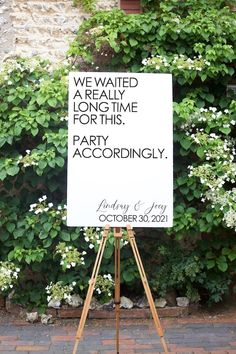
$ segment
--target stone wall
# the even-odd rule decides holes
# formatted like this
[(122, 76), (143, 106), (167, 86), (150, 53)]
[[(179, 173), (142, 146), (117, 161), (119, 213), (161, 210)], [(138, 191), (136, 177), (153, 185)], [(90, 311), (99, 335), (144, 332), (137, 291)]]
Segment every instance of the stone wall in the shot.
[(0, 0), (0, 59), (10, 51), (13, 49), (13, 29), (11, 20), (10, 16), (11, 12), (11, 0)]
[[(41, 1), (37, 0), (0, 0), (0, 19), (3, 23), (0, 28), (1, 33), (0, 59), (3, 59), (6, 54), (10, 52), (12, 54), (16, 53), (25, 56), (39, 55), (52, 60), (60, 60), (64, 58), (70, 41), (74, 38), (76, 32), (83, 19), (89, 16), (79, 7), (72, 7), (72, 0), (45, 0)], [(117, 6), (117, 0), (97, 0), (97, 7), (101, 9), (108, 9)]]

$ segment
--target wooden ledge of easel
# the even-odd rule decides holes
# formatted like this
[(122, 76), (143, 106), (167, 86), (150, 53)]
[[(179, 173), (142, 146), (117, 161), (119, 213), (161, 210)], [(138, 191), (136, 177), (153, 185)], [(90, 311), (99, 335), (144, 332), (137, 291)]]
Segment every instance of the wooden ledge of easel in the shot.
[[(113, 227), (114, 231), (114, 237), (118, 238), (122, 238), (122, 228), (120, 227)], [(130, 234), (130, 236), (134, 237), (134, 232), (131, 226), (129, 225), (126, 226), (127, 232), (131, 233)], [(107, 224), (104, 229), (104, 231), (109, 231), (111, 227), (109, 226), (111, 225)], [(103, 233), (103, 237), (106, 238), (106, 233)]]
[(130, 238), (134, 238), (135, 236), (135, 234), (132, 227), (130, 226), (132, 225), (128, 225), (126, 226), (128, 234)]
[(109, 224), (105, 225), (104, 231), (102, 235), (103, 238), (106, 238), (107, 236), (108, 231), (110, 230), (110, 226), (108, 225)]
[(116, 238), (120, 238), (121, 240), (122, 236), (122, 228), (120, 227), (114, 227), (114, 237)]

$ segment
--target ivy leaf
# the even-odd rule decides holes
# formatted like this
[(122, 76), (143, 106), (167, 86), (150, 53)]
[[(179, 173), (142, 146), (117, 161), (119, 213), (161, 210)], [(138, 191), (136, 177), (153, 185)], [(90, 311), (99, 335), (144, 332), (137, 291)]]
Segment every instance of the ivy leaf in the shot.
[(7, 174), (11, 176), (12, 176), (16, 175), (19, 171), (20, 170), (18, 166), (12, 166), (7, 169)]
[(36, 102), (40, 105), (44, 104), (46, 100), (46, 97), (44, 96), (38, 96), (36, 100)]
[(32, 242), (34, 238), (34, 232), (30, 231), (32, 232), (27, 233), (27, 238), (30, 243), (32, 243)]
[(228, 71), (229, 75), (233, 76), (231, 75), (233, 75), (235, 71), (233, 67), (228, 67)]
[(223, 272), (225, 272), (228, 268), (228, 264), (225, 262), (217, 262), (218, 269), (222, 271)]
[(197, 154), (199, 158), (204, 158), (205, 153), (204, 152), (204, 148), (203, 147), (199, 147), (197, 150)]
[(25, 231), (23, 228), (19, 228), (21, 229), (15, 229), (13, 233), (15, 239), (22, 237), (24, 235)]
[(22, 127), (20, 125), (16, 125), (14, 128), (14, 135), (19, 136), (20, 135), (22, 131)]
[(123, 273), (123, 277), (126, 282), (130, 282), (135, 279), (134, 278), (134, 277), (132, 273), (128, 271), (124, 271)]
[(200, 76), (203, 83), (207, 78), (207, 75), (204, 73), (203, 72)]
[(32, 259), (30, 255), (26, 255), (25, 258), (26, 263), (29, 264), (31, 263)]
[(187, 80), (183, 77), (178, 77), (177, 80), (180, 85), (183, 85), (186, 81)]
[(206, 258), (209, 259), (211, 259), (215, 258), (214, 253), (212, 251), (208, 251), (206, 254)]
[(230, 254), (230, 249), (225, 247), (222, 249), (222, 255), (224, 255), (225, 256)]
[(235, 260), (236, 258), (236, 252), (232, 252), (228, 254), (228, 257), (231, 262)]
[(68, 241), (66, 242), (70, 241), (70, 234), (66, 232), (61, 232), (60, 234), (60, 238), (64, 241)]
[(39, 234), (39, 238), (42, 240), (46, 239), (48, 237), (48, 233), (46, 232), (41, 231)]
[(217, 264), (218, 269), (222, 271), (223, 272), (224, 272), (228, 269), (228, 265), (226, 259), (226, 257), (222, 255), (222, 256), (219, 257), (216, 262)]
[(138, 41), (135, 39), (131, 38), (130, 37), (129, 42), (131, 46), (132, 47), (136, 47), (134, 46), (138, 45)]
[(43, 226), (43, 227), (46, 232), (50, 232), (48, 231), (52, 228), (52, 224), (48, 222), (46, 222)]
[(122, 58), (124, 63), (127, 64), (129, 62), (130, 62), (131, 59), (130, 56), (124, 55)]
[(50, 247), (52, 244), (52, 239), (48, 238), (46, 239), (44, 239), (43, 242), (43, 246), (46, 248)]
[(140, 70), (140, 68), (141, 66), (137, 64), (134, 64), (133, 66), (132, 64), (131, 71), (135, 73), (135, 72), (139, 72)]
[(8, 102), (12, 102), (15, 98), (15, 96), (11, 95), (9, 95), (7, 99)]
[(71, 240), (74, 241), (78, 239), (80, 235), (78, 235), (80, 234), (75, 232), (71, 234)]
[(187, 187), (180, 187), (180, 192), (185, 195), (189, 193), (189, 188)]
[(0, 171), (0, 180), (4, 180), (6, 178), (7, 174), (5, 170), (1, 170), (3, 171)]
[(188, 150), (192, 143), (189, 139), (185, 138), (184, 138), (180, 140), (180, 143), (182, 147), (186, 150)]
[(205, 97), (208, 102), (213, 103), (214, 101), (214, 96), (211, 94), (206, 94)]
[(42, 126), (45, 122), (45, 117), (42, 115), (38, 116), (36, 118), (37, 123), (41, 124)]
[(58, 235), (58, 231), (54, 229), (51, 229), (50, 234), (51, 237), (54, 238)]
[(6, 224), (6, 227), (10, 234), (11, 233), (13, 232), (15, 228), (15, 224), (10, 222)]
[(113, 253), (113, 247), (106, 247), (106, 248), (104, 252), (104, 258), (106, 259), (110, 259)]
[(150, 30), (150, 26), (148, 26), (148, 25), (144, 23), (142, 26), (142, 29), (146, 32), (148, 33)]
[(31, 131), (32, 135), (35, 136), (37, 135), (39, 130), (37, 129), (39, 128), (32, 128)]
[(212, 269), (215, 265), (215, 260), (209, 260), (206, 262), (207, 268), (208, 269)]
[(187, 182), (187, 178), (188, 177), (184, 176), (185, 177), (181, 176), (177, 178), (177, 184), (180, 186), (186, 183)]
[(1, 237), (0, 235), (1, 242), (4, 242), (8, 240), (10, 235), (9, 234), (7, 231), (3, 230), (1, 232)]
[(220, 127), (219, 130), (220, 131), (225, 134), (228, 135), (231, 131), (231, 129), (230, 128), (226, 128)]
[(47, 161), (43, 160), (41, 160), (38, 162), (38, 166), (40, 169), (44, 169), (47, 165)]
[(54, 108), (57, 106), (57, 99), (55, 98), (49, 98), (51, 99), (47, 99), (49, 100), (47, 101), (50, 106)]
[(58, 156), (58, 158), (57, 156), (55, 160), (56, 164), (60, 167), (63, 167), (64, 165), (64, 159), (62, 157)]

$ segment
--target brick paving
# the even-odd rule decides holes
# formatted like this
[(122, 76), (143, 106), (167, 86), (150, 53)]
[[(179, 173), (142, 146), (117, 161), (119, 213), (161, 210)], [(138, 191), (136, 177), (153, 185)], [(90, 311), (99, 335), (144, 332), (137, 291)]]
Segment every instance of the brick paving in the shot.
[[(203, 320), (195, 322), (190, 318), (186, 319), (166, 319), (161, 322), (165, 331), (165, 338), (168, 345), (170, 354), (236, 354), (236, 318), (231, 320), (231, 322), (221, 321), (209, 321)], [(0, 321), (0, 353), (7, 354), (17, 353), (22, 354), (71, 354), (72, 352), (78, 321), (74, 320), (68, 320), (58, 321), (54, 324), (46, 326), (39, 323), (31, 325), (19, 320)], [(125, 354), (138, 353), (149, 354), (154, 353), (159, 354), (163, 353), (159, 338), (154, 328), (153, 320), (142, 320), (122, 320), (120, 327), (120, 354)], [(87, 320), (83, 337), (79, 344), (78, 350), (78, 354), (115, 354), (115, 323), (111, 320)]]

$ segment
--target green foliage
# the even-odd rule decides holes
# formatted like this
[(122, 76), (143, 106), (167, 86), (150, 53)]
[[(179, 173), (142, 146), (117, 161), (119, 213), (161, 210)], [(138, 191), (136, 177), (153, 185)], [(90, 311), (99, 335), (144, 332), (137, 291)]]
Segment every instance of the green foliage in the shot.
[[(67, 107), (67, 80), (68, 66), (53, 69), (48, 62), (37, 59), (19, 59), (9, 60), (2, 64), (0, 72), (0, 181), (0, 193), (1, 197), (0, 206), (0, 259), (7, 260), (19, 264), (21, 270), (19, 283), (15, 293), (16, 300), (24, 302), (19, 293), (24, 294), (29, 293), (26, 298), (30, 307), (42, 305), (46, 298), (44, 294), (46, 285), (53, 281), (62, 279), (72, 281), (77, 280), (78, 276), (74, 270), (69, 276), (63, 274), (63, 270), (56, 256), (60, 246), (64, 242), (68, 244), (73, 243), (73, 247), (79, 247), (80, 228), (68, 229), (65, 224), (66, 214), (66, 207), (64, 203), (66, 190), (66, 179), (65, 160), (67, 156), (67, 129), (66, 125)], [(83, 278), (78, 281), (78, 288), (83, 289), (88, 276), (86, 271)], [(81, 253), (85, 252), (86, 242), (84, 246), (80, 244)], [(37, 283), (37, 292), (33, 291)]]
[(159, 261), (159, 263), (151, 279), (151, 284), (154, 291), (160, 296), (164, 296), (168, 290), (175, 289), (179, 296), (187, 296), (193, 302), (201, 300), (207, 301), (210, 304), (221, 301), (224, 295), (228, 294), (232, 276), (235, 272), (236, 268), (236, 241), (234, 236), (223, 237), (219, 235), (213, 237), (208, 235), (191, 243), (187, 238), (180, 243), (171, 239), (163, 240), (159, 240), (159, 245), (154, 250), (155, 254)]
[[(204, 59), (211, 62), (206, 74), (211, 77), (232, 75), (234, 71), (231, 65), (226, 65), (235, 59), (235, 14), (230, 11), (227, 7), (217, 6), (212, 6), (208, 8), (206, 17), (205, 12), (205, 8), (195, 1), (193, 6), (186, 10), (186, 5), (179, 6), (186, 12), (184, 17), (181, 11), (171, 12), (167, 9), (171, 2), (162, 1), (160, 11), (126, 16), (121, 10), (116, 10), (104, 12), (99, 12), (85, 21), (79, 29), (77, 37), (73, 43), (70, 50), (70, 54), (74, 56), (79, 55), (88, 63), (94, 62), (94, 67), (99, 67), (100, 71), (104, 67), (120, 71), (122, 67), (132, 71), (140, 71), (142, 68), (142, 60), (146, 58), (150, 55), (160, 55), (172, 61), (175, 55), (184, 55), (188, 58), (193, 58), (199, 55)], [(201, 78), (204, 82), (205, 77), (202, 72)], [(191, 71), (192, 77), (191, 81), (195, 79), (194, 75)], [(182, 77), (182, 70), (177, 75)]]
[(95, 10), (96, 0), (73, 0), (73, 6), (75, 6), (75, 7), (79, 5), (86, 11), (89, 12), (93, 12)]
[[(236, 124), (235, 107), (235, 96), (227, 91), (227, 85), (235, 80), (236, 45), (235, 14), (230, 7), (233, 3), (225, 1), (202, 1), (190, 0), (182, 2), (175, 0), (142, 0), (145, 13), (127, 16), (119, 10), (99, 12), (85, 21), (79, 29), (78, 34), (69, 51), (74, 60), (83, 59), (83, 68), (87, 70), (104, 71), (124, 71), (154, 73), (169, 73), (173, 74), (174, 94), (174, 185), (175, 211), (174, 216), (174, 226), (167, 232), (177, 243), (178, 255), (168, 254), (168, 263), (161, 268), (163, 275), (157, 271), (163, 294), (168, 288), (175, 287), (182, 293), (187, 294), (192, 298), (207, 297), (209, 302), (219, 301), (227, 291), (230, 280), (235, 272), (234, 256), (235, 252), (234, 247), (226, 250), (222, 243), (218, 251), (214, 248), (215, 238), (211, 236), (205, 241), (205, 235), (215, 235), (219, 240), (221, 234), (231, 236), (236, 227), (235, 150), (235, 128)], [(185, 251), (182, 258), (183, 249), (180, 247), (181, 241), (189, 238), (202, 240), (192, 248)], [(135, 266), (125, 268), (125, 281), (134, 279), (136, 284)], [(204, 248), (197, 252), (196, 248), (204, 244)], [(217, 282), (222, 285), (217, 289)], [(230, 253), (230, 258), (224, 252)]]
[(105, 303), (110, 300), (113, 294), (114, 282), (112, 278), (111, 274), (105, 274), (102, 276), (103, 275), (98, 275), (95, 286), (95, 292), (99, 299), (102, 303)]
[(31, 280), (27, 280), (29, 281), (23, 283), (19, 285), (14, 294), (13, 301), (18, 304), (20, 304), (24, 307), (31, 311), (37, 309), (41, 314), (45, 313), (47, 306), (46, 307), (47, 300), (46, 291), (42, 289), (42, 284), (41, 282), (37, 283)]
[(56, 247), (56, 254), (60, 256), (61, 260), (60, 261), (60, 266), (61, 264), (63, 270), (65, 271), (70, 268), (82, 265), (85, 265), (84, 258), (83, 256), (87, 254), (86, 250), (81, 253), (75, 247), (71, 246), (67, 246), (65, 242), (60, 242)]
[[(154, 290), (163, 295), (168, 289), (175, 288), (182, 295), (187, 295), (194, 301), (200, 298), (205, 299), (210, 303), (219, 301), (228, 290), (229, 284), (235, 272), (236, 247), (233, 235), (236, 225), (235, 148), (236, 97), (227, 91), (227, 85), (235, 79), (236, 44), (235, 15), (223, 0), (217, 1), (189, 0), (182, 2), (175, 0), (143, 0), (143, 7), (150, 12), (127, 16), (120, 10), (98, 12), (83, 22), (69, 52), (75, 65), (79, 62), (79, 70), (104, 71), (124, 71), (154, 73), (172, 73), (174, 86), (174, 187), (175, 209), (174, 226), (164, 234), (165, 242), (157, 242), (157, 247), (144, 237), (140, 245)], [(67, 75), (72, 66), (52, 67), (48, 62), (38, 59), (15, 59), (1, 64), (0, 73), (0, 259), (5, 262), (14, 262), (21, 269), (20, 280), (15, 286), (15, 300), (31, 308), (46, 306), (45, 288), (49, 283), (68, 286), (76, 281), (73, 291), (85, 294), (97, 250), (101, 241), (102, 230), (90, 228), (66, 228), (66, 197), (67, 119)], [(140, 282), (137, 268), (125, 235), (122, 244), (122, 288), (140, 293)], [(102, 274), (113, 274), (114, 237), (110, 232), (101, 269)], [(86, 0), (84, 4), (93, 4)]]
[(0, 291), (4, 293), (5, 293), (11, 289), (12, 289), (17, 280), (20, 269), (10, 262), (0, 262)]
[(46, 293), (48, 294), (47, 299), (48, 302), (52, 301), (50, 300), (56, 301), (60, 301), (58, 302), (64, 301), (66, 302), (70, 300), (71, 299), (71, 295), (74, 289), (74, 287), (76, 284), (76, 282), (72, 282), (72, 284), (67, 285), (62, 282), (63, 281), (58, 281), (58, 282), (54, 284), (51, 281), (50, 283), (46, 288)]
[[(235, 101), (227, 92), (227, 86), (235, 72), (236, 48), (235, 13), (232, 12), (224, 1), (205, 3), (205, 1), (193, 1), (181, 2), (173, 0), (159, 2), (158, 9), (154, 12), (125, 16), (121, 10), (99, 12), (85, 21), (79, 29), (77, 37), (71, 46), (70, 53), (74, 58), (78, 56), (83, 58), (87, 69), (106, 71), (106, 70), (172, 73), (174, 84), (174, 101), (175, 183), (175, 214), (174, 227), (168, 232), (175, 233), (177, 238), (181, 238), (186, 234), (196, 235), (200, 232), (213, 232), (220, 224), (232, 228), (236, 227), (235, 206), (235, 150), (234, 146), (235, 130)], [(190, 160), (193, 166), (188, 166)], [(188, 167), (194, 168), (189, 172)], [(151, 7), (154, 3), (148, 2)], [(207, 6), (207, 17), (205, 14)]]

